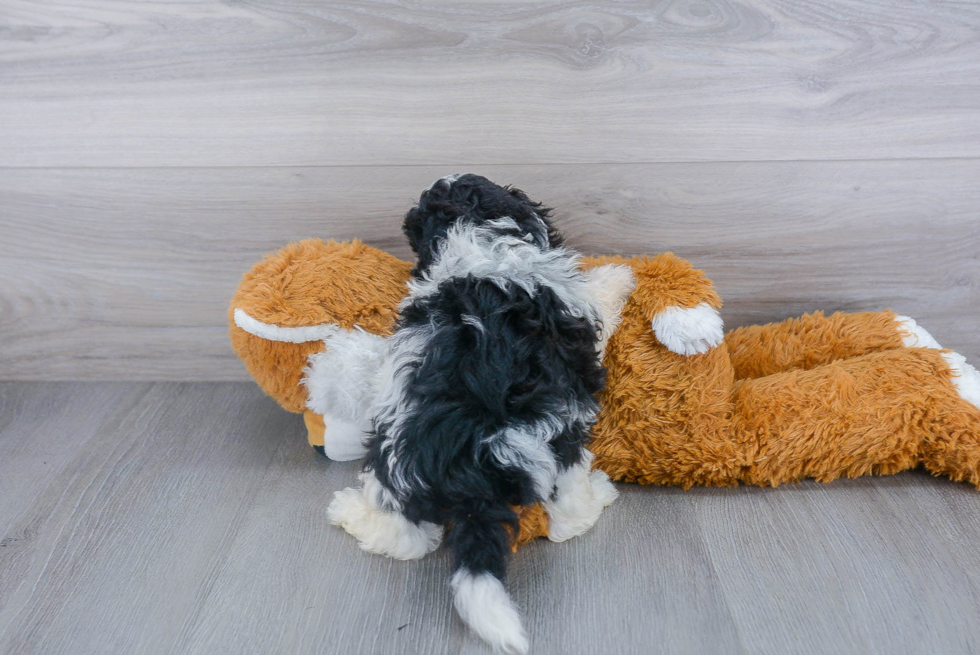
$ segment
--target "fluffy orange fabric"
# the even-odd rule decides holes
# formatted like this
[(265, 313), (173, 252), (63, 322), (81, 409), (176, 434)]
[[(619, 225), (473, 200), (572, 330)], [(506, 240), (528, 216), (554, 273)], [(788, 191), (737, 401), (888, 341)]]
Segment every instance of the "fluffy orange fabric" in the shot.
[(903, 346), (902, 337), (895, 328), (895, 314), (889, 311), (874, 313), (836, 313), (827, 317), (820, 311), (800, 317), (787, 320), (780, 323), (738, 328), (729, 332), (725, 338), (737, 379), (757, 378), (797, 368), (809, 369), (819, 365)]
[(297, 344), (267, 340), (248, 333), (234, 323), (234, 309), (242, 309), (255, 320), (281, 327), (302, 327), (333, 322), (349, 330), (356, 325), (372, 333), (386, 335), (391, 333), (397, 314), (397, 304), (405, 295), (412, 265), (358, 241), (341, 243), (314, 239), (291, 244), (257, 264), (244, 276), (231, 302), (228, 313), (232, 346), (262, 389), (289, 411), (299, 413), (305, 411), (306, 389), (299, 384), (309, 355), (324, 349), (321, 340)]
[[(923, 464), (929, 471), (980, 486), (980, 411), (959, 396), (940, 350), (904, 348), (894, 313), (813, 314), (775, 324), (733, 329), (722, 344), (704, 354), (687, 357), (673, 353), (658, 342), (651, 328), (651, 318), (668, 306), (722, 305), (709, 279), (684, 260), (668, 253), (653, 257), (590, 257), (583, 265), (628, 264), (638, 280), (605, 353), (609, 375), (591, 445), (596, 465), (616, 481), (682, 486), (747, 484), (773, 486), (805, 478), (829, 481), (844, 476), (893, 473)], [(258, 319), (289, 327), (333, 321), (349, 329), (355, 324), (378, 334), (390, 334), (398, 301), (404, 296), (410, 265), (362, 244), (305, 242), (286, 249), (254, 268), (231, 303)], [(264, 389), (290, 411), (304, 411), (305, 391), (298, 383), (308, 355), (323, 345), (267, 342), (232, 328), (233, 345)], [(547, 517), (542, 507), (522, 508), (517, 544), (547, 534)], [(311, 437), (323, 424), (307, 416)]]

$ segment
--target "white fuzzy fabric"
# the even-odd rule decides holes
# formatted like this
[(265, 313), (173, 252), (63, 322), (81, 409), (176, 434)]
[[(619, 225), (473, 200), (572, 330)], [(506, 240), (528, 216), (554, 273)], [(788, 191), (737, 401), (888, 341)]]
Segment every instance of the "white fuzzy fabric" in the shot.
[(604, 357), (605, 350), (609, 340), (621, 322), (623, 308), (628, 300), (629, 296), (636, 287), (637, 281), (632, 269), (627, 265), (608, 264), (590, 269), (584, 273), (588, 289), (599, 309), (602, 326), (598, 348), (601, 361)]
[(454, 596), (454, 604), (462, 620), (481, 638), (490, 644), (496, 652), (512, 654), (526, 654), (530, 645), (521, 624), (519, 613), (508, 595), (501, 582), (488, 573), (474, 575), (462, 568), (454, 574), (450, 583)]
[(582, 462), (560, 474), (557, 479), (554, 499), (543, 503), (549, 517), (549, 540), (556, 542), (561, 542), (584, 533), (595, 524), (605, 507), (609, 506), (618, 496), (618, 492), (603, 471), (590, 471), (593, 458), (592, 453), (587, 453)]
[(938, 349), (943, 349), (937, 341), (929, 332), (917, 324), (915, 320), (909, 317), (896, 315), (895, 319), (899, 326), (899, 330), (905, 347), (920, 347)]
[[(948, 351), (941, 353), (950, 368), (952, 374), (951, 381), (961, 397), (980, 409), (980, 372), (966, 361), (965, 357), (953, 351)], [(905, 347), (921, 347), (942, 350), (943, 348), (933, 336), (913, 319), (906, 316), (896, 316), (895, 319), (899, 325), (899, 329)]]
[(325, 340), (325, 350), (310, 355), (301, 382), (307, 389), (306, 408), (318, 413), (335, 417), (351, 423), (363, 425), (370, 420), (370, 412), (377, 393), (388, 344), (385, 338), (357, 329), (348, 331), (339, 328)]
[(724, 328), (722, 319), (716, 310), (706, 303), (702, 303), (693, 308), (669, 307), (657, 314), (652, 321), (652, 328), (659, 342), (673, 352), (686, 356), (702, 354), (723, 342), (724, 336)]
[(946, 351), (941, 354), (951, 369), (952, 375), (952, 382), (962, 398), (980, 409), (980, 372), (966, 361), (965, 357), (956, 352)]
[(258, 321), (249, 315), (242, 309), (238, 308), (233, 311), (235, 324), (246, 332), (267, 340), (294, 343), (302, 343), (323, 340), (335, 334), (341, 329), (338, 325), (331, 323), (299, 327), (283, 327)]
[(324, 454), (333, 461), (351, 461), (363, 458), (367, 453), (367, 448), (365, 444), (367, 433), (371, 427), (369, 419), (357, 423), (344, 420), (324, 413)]
[(424, 521), (417, 525), (407, 520), (400, 512), (383, 509), (382, 505), (389, 504), (378, 499), (386, 494), (372, 473), (362, 473), (360, 477), (364, 485), (360, 490), (349, 488), (336, 492), (328, 508), (328, 517), (333, 524), (340, 526), (357, 539), (361, 548), (366, 551), (402, 560), (421, 558), (438, 547), (442, 540), (442, 527)]

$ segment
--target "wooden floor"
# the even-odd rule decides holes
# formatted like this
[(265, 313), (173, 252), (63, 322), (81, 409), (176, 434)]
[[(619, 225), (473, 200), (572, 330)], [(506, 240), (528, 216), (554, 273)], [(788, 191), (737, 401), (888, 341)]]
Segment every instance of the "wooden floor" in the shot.
[[(450, 556), (443, 549), (418, 562), (399, 562), (363, 553), (345, 532), (326, 523), (325, 507), (333, 491), (355, 482), (356, 464), (329, 463), (305, 445), (300, 418), (283, 412), (249, 383), (2, 383), (0, 399), (0, 652), (19, 655), (286, 653), (387, 654), (490, 653), (466, 630), (452, 610), (448, 587)], [(523, 611), (535, 654), (656, 653), (726, 654), (849, 653), (977, 653), (980, 641), (980, 501), (971, 487), (916, 473), (769, 489), (675, 489), (619, 485), (622, 495), (589, 534), (560, 545), (541, 540), (513, 555), (508, 587)]]

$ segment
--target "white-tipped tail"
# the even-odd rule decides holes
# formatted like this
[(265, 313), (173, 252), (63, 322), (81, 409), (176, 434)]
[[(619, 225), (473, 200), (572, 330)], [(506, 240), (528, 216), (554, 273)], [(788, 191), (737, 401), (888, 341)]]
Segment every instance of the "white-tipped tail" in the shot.
[(460, 569), (453, 576), (450, 583), (454, 594), (454, 604), (462, 620), (481, 638), (492, 646), (495, 651), (510, 654), (526, 654), (530, 645), (523, 629), (518, 612), (500, 581), (488, 573), (475, 575), (464, 569)]

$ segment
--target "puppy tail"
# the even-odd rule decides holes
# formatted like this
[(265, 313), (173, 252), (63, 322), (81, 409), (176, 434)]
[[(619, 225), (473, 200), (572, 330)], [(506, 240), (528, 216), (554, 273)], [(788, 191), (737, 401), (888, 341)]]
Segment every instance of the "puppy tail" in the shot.
[(516, 526), (516, 515), (509, 506), (488, 506), (482, 502), (460, 505), (452, 514), (452, 528), (446, 542), (453, 549), (456, 569), (451, 581), (455, 607), (463, 621), (480, 637), (491, 645), (495, 651), (510, 654), (525, 654), (529, 645), (517, 610), (502, 584), (510, 547), (510, 535), (504, 525)]

